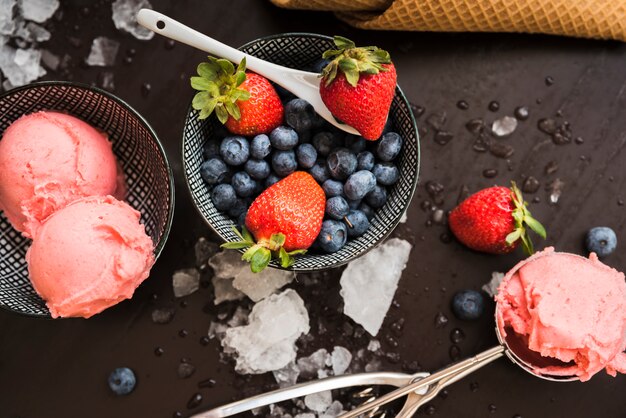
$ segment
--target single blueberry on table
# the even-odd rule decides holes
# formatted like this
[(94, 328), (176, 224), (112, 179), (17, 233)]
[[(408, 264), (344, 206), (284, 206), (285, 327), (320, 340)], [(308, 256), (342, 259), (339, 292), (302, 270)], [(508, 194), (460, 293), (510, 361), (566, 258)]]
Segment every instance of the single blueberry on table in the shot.
[(322, 188), (324, 191), (327, 198), (338, 196), (342, 196), (344, 187), (343, 183), (332, 179), (328, 179), (322, 184)]
[(313, 146), (309, 143), (305, 143), (299, 145), (296, 150), (296, 155), (298, 164), (303, 168), (308, 169), (312, 167), (315, 163), (317, 159), (317, 152)]
[(481, 317), (484, 311), (484, 298), (482, 294), (474, 290), (463, 290), (456, 293), (455, 294), (452, 300), (452, 310), (456, 317), (462, 320), (475, 320)]
[(400, 153), (403, 141), (401, 136), (395, 132), (389, 132), (384, 134), (378, 142), (376, 153), (380, 160), (388, 162), (394, 160)]
[(340, 250), (345, 244), (347, 240), (347, 230), (346, 226), (343, 222), (330, 219), (323, 221), (321, 229), (316, 242), (318, 247), (325, 252), (330, 253)]
[(371, 221), (374, 217), (375, 213), (374, 209), (370, 207), (367, 203), (363, 202), (361, 202), (358, 207), (358, 211), (359, 210), (365, 214), (367, 218)]
[(355, 154), (365, 151), (367, 145), (366, 140), (362, 137), (349, 134), (345, 138), (345, 147)]
[(359, 210), (350, 210), (349, 214), (346, 216), (347, 230), (348, 236), (352, 238), (358, 237), (364, 234), (369, 227), (370, 223), (365, 213)]
[(235, 203), (237, 199), (236, 193), (234, 188), (229, 184), (219, 184), (215, 186), (214, 185), (211, 195), (212, 200), (214, 205), (218, 210), (222, 211), (226, 211), (230, 209)]
[(269, 137), (271, 145), (276, 149), (281, 150), (290, 150), (294, 148), (298, 143), (298, 135), (295, 130), (289, 127), (283, 126), (279, 126), (271, 132)]
[(247, 172), (243, 171), (234, 174), (231, 181), (232, 186), (239, 197), (248, 197), (253, 195), (257, 189), (257, 182), (251, 178)]
[(271, 145), (270, 140), (268, 136), (264, 134), (260, 134), (253, 138), (250, 144), (250, 154), (252, 158), (258, 159), (262, 159), (266, 157), (270, 154), (271, 150)]
[(310, 129), (315, 125), (316, 113), (311, 104), (305, 100), (297, 98), (291, 100), (285, 104), (284, 109), (285, 120), (287, 124), (298, 132), (302, 132)]
[(238, 166), (244, 164), (249, 157), (249, 144), (246, 138), (242, 136), (231, 136), (223, 139), (223, 140), (220, 146), (220, 156), (222, 157), (223, 161), (232, 166)]
[(347, 148), (339, 148), (334, 150), (328, 155), (327, 164), (332, 177), (339, 180), (345, 180), (356, 170), (357, 162), (356, 155), (348, 150)]
[(387, 199), (387, 193), (386, 188), (380, 185), (376, 185), (374, 189), (369, 193), (365, 196), (365, 200), (368, 205), (373, 209), (377, 209), (383, 206)]
[(399, 171), (397, 167), (392, 163), (385, 162), (383, 163), (379, 163), (375, 165), (372, 171), (378, 183), (383, 185), (388, 186), (392, 185), (396, 183), (399, 177)]
[(340, 220), (347, 216), (350, 209), (347, 202), (343, 197), (339, 196), (335, 196), (327, 199), (326, 204), (326, 215), (331, 218), (336, 220)]
[(213, 157), (220, 156), (220, 140), (216, 139), (217, 138), (213, 138), (208, 140), (203, 144), (203, 148), (202, 153), (204, 159), (207, 160)]
[(358, 200), (363, 198), (375, 188), (376, 184), (376, 180), (375, 175), (371, 172), (366, 170), (362, 170), (356, 172), (349, 176), (344, 186), (344, 193), (348, 199), (354, 200)]
[(375, 157), (370, 151), (364, 151), (357, 154), (357, 171), (364, 170), (371, 171), (375, 164)]
[(290, 150), (288, 151), (275, 151), (272, 156), (272, 167), (274, 171), (278, 176), (285, 177), (290, 174), (294, 172), (297, 168), (297, 164), (295, 155), (294, 151)]
[(271, 170), (269, 165), (267, 161), (254, 159), (249, 159), (245, 164), (244, 169), (253, 179), (258, 180), (262, 180), (268, 177)]
[(281, 180), (281, 178), (276, 175), (277, 174), (271, 173), (267, 178), (265, 181), (265, 187), (267, 188), (271, 186)]
[(218, 158), (210, 158), (210, 159), (202, 163), (200, 167), (200, 173), (202, 178), (207, 184), (212, 185), (224, 182), (228, 180), (230, 172), (228, 168), (225, 163)]
[(329, 155), (332, 150), (338, 146), (340, 142), (335, 133), (324, 131), (315, 134), (312, 139), (312, 143), (319, 155), (325, 157)]
[(598, 257), (602, 258), (611, 254), (615, 251), (617, 244), (617, 238), (615, 233), (610, 227), (594, 227), (587, 232), (585, 242), (588, 251), (596, 253)]
[(317, 182), (321, 184), (330, 178), (330, 173), (326, 164), (326, 160), (320, 159), (315, 164), (309, 171), (311, 175)]
[(125, 367), (121, 367), (113, 370), (110, 374), (108, 378), (108, 383), (111, 390), (117, 395), (126, 395), (133, 391), (136, 385), (136, 378), (134, 372), (129, 368)]

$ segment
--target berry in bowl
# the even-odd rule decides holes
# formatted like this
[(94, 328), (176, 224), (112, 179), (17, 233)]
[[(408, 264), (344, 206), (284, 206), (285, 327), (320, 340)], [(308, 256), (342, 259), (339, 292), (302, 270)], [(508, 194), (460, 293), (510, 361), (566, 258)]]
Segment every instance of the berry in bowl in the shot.
[[(385, 51), (370, 47), (358, 53), (366, 58), (365, 73), (344, 75), (342, 68), (355, 47), (349, 40), (312, 34), (282, 34), (253, 41), (240, 48), (245, 53), (287, 67), (333, 75), (334, 79), (325, 87), (320, 87), (322, 97), (333, 114), (362, 132), (362, 136), (346, 134), (317, 115), (310, 104), (266, 80), (262, 84), (255, 73), (245, 72), (245, 59), (235, 68), (233, 64), (210, 57), (209, 61), (198, 66), (198, 76), (191, 79), (192, 87), (198, 90), (187, 115), (183, 137), (184, 172), (194, 203), (204, 220), (226, 241), (225, 247), (240, 250), (256, 271), (268, 265), (302, 271), (312, 271), (340, 266), (358, 257), (382, 242), (393, 230), (408, 207), (417, 182), (419, 167), (419, 140), (415, 121), (408, 102), (395, 82), (395, 72)], [(363, 94), (384, 96), (359, 99), (377, 105), (376, 113), (351, 119), (350, 113), (332, 107), (340, 101), (340, 95), (363, 86)], [(380, 75), (388, 86), (377, 91), (368, 83)], [(212, 92), (221, 92), (223, 102)], [(362, 125), (368, 120), (373, 122), (368, 126)], [(347, 102), (356, 102), (353, 95)]]

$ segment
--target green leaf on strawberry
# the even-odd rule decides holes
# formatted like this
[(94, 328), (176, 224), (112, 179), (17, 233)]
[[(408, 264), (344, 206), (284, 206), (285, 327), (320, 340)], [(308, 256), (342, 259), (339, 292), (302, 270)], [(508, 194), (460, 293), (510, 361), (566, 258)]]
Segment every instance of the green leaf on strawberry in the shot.
[(534, 254), (534, 247), (531, 239), (528, 233), (527, 227), (544, 239), (546, 239), (547, 234), (545, 229), (542, 224), (533, 217), (527, 207), (528, 204), (524, 200), (521, 192), (515, 182), (511, 182), (511, 198), (515, 208), (512, 213), (515, 225), (514, 231), (507, 235), (506, 239), (507, 245), (512, 245), (520, 238), (524, 252), (528, 255)]

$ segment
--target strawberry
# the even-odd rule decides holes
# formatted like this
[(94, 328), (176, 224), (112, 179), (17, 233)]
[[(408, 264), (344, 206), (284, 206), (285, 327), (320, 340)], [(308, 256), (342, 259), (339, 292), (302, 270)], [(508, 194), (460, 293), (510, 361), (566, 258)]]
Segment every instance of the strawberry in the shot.
[(208, 61), (198, 65), (197, 70), (198, 76), (191, 77), (191, 86), (199, 92), (194, 96), (192, 107), (200, 112), (199, 119), (206, 119), (214, 110), (219, 121), (224, 124), (232, 134), (254, 136), (263, 133), (268, 133), (282, 123), (284, 110), (282, 103), (272, 84), (265, 78), (255, 73), (245, 71), (246, 62), (244, 57), (236, 69), (230, 61), (209, 56)]
[(513, 181), (511, 188), (496, 186), (484, 189), (470, 196), (455, 208), (450, 214), (448, 219), (450, 228), (458, 240), (470, 248), (479, 251), (496, 254), (504, 254), (513, 251), (521, 241), (524, 250), (529, 256), (534, 252), (532, 242), (528, 234), (527, 227), (545, 239), (547, 234), (544, 228), (530, 213), (520, 191)]
[(322, 58), (333, 60), (322, 70), (322, 79), (320, 85), (320, 93), (323, 101), (334, 116), (343, 122), (355, 128), (365, 139), (376, 140), (381, 136), (387, 119), (396, 88), (396, 71), (388, 52), (372, 46), (356, 48), (354, 42), (336, 35), (334, 42), (338, 49), (325, 51)]
[(304, 171), (296, 171), (263, 191), (252, 203), (248, 210), (242, 232), (235, 230), (241, 241), (226, 243), (221, 247), (235, 249), (248, 248), (241, 258), (251, 263), (251, 271), (256, 272), (263, 270), (268, 264), (272, 257), (280, 259), (282, 267), (286, 268), (294, 264), (293, 256), (304, 253), (314, 242), (320, 231), (324, 214), (326, 201), (324, 192), (312, 176)]

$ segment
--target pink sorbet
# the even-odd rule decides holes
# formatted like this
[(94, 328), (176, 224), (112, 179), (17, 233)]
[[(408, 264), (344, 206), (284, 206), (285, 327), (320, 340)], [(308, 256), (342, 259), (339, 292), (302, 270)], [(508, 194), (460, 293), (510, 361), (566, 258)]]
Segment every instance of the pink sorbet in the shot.
[(106, 135), (76, 117), (61, 113), (49, 111), (41, 111), (21, 117), (9, 126), (4, 133), (0, 142), (0, 208), (14, 227), (27, 237), (32, 238), (43, 221), (55, 211), (76, 199), (86, 196), (116, 194), (118, 178), (116, 159), (112, 151), (112, 146)]
[(626, 373), (626, 315), (626, 286), (624, 274), (600, 262), (595, 254), (591, 253), (588, 259), (574, 254), (555, 252), (553, 248), (548, 248), (517, 264), (504, 278), (497, 293), (497, 325), (502, 336), (506, 336), (505, 330), (510, 330), (527, 338), (528, 348), (546, 357), (555, 358), (569, 364), (564, 366), (535, 367), (535, 373), (557, 376), (576, 375), (583, 381), (588, 380), (596, 373), (604, 369), (614, 377), (617, 372)]
[(90, 317), (132, 296), (135, 290), (148, 276), (154, 262), (153, 243), (140, 222), (140, 214), (127, 204), (110, 196), (94, 196), (78, 200), (52, 214), (40, 227), (26, 255), (30, 277), (34, 288), (45, 301), (53, 317)]

